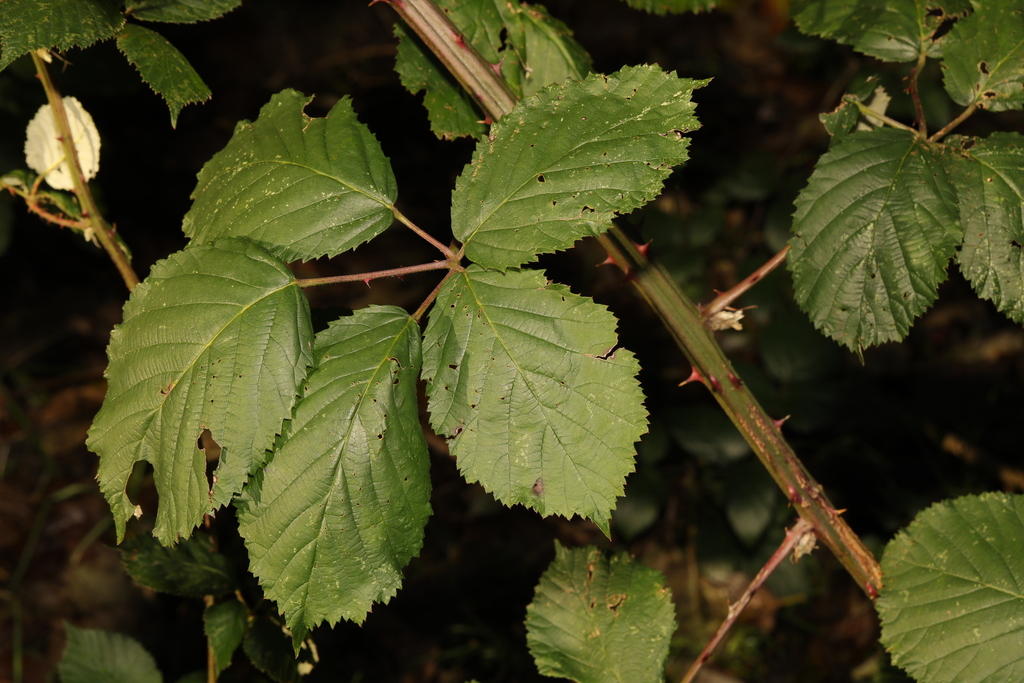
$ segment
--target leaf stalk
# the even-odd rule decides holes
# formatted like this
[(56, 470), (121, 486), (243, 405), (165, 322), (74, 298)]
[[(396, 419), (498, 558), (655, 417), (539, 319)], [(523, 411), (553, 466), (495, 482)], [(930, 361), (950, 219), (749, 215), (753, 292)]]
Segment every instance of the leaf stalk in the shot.
[(362, 281), (368, 283), (373, 280), (389, 277), (400, 277), (414, 273), (448, 269), (462, 269), (457, 263), (453, 266), (452, 260), (444, 260), (411, 266), (346, 275), (317, 278), (297, 279), (296, 283), (303, 288), (331, 284)]
[(51, 78), (45, 63), (36, 53), (32, 51), (31, 55), (39, 78), (47, 95), (64, 150), (65, 158), (70, 168), (75, 190), (83, 211), (83, 221), (87, 222), (121, 275), (130, 292), (139, 284), (139, 279), (121, 248), (117, 244), (113, 229), (103, 218), (93, 197), (82, 171), (68, 118), (62, 99)]

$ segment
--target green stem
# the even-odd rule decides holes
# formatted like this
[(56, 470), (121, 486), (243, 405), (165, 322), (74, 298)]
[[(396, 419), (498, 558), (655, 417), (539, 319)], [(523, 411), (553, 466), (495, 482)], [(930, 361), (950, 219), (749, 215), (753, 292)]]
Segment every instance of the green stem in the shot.
[[(773, 421), (764, 411), (734, 370), (703, 321), (700, 312), (663, 268), (648, 261), (618, 227), (614, 227), (600, 239), (612, 258), (633, 275), (633, 281), (672, 334), (680, 348), (801, 516), (811, 524), (816, 535), (835, 555), (869, 596), (876, 597), (881, 584), (881, 571), (877, 561), (828, 500), (822, 489), (806, 470)], [(492, 120), (497, 120), (512, 108), (514, 101), (499, 74), (474, 50), (467, 46), (461, 34), (430, 0), (383, 0), (392, 6), (446, 65), (455, 62), (451, 67), (456, 76), (477, 99)], [(506, 92), (505, 98), (484, 98), (481, 93)], [(909, 128), (894, 121), (898, 127)]]
[(61, 96), (54, 85), (44, 61), (33, 51), (32, 58), (38, 75), (46, 93), (51, 108), (74, 183), (75, 191), (83, 211), (83, 220), (89, 222), (100, 243), (117, 268), (130, 291), (139, 283), (139, 279), (129, 263), (124, 253), (117, 244), (112, 229), (102, 217), (83, 174), (67, 116)]
[(703, 319), (707, 320), (726, 308), (739, 297), (776, 268), (783, 263), (791, 247), (787, 244), (783, 249), (752, 273), (726, 292), (722, 293), (707, 305), (700, 307)]
[(450, 260), (454, 258), (454, 254), (450, 248), (441, 243), (416, 225), (396, 208), (392, 206), (392, 210), (397, 220), (398, 220), (409, 228), (416, 234), (435, 247), (444, 255), (446, 259)]
[(863, 103), (859, 101), (854, 101), (861, 114), (870, 120), (875, 119), (881, 121), (890, 126), (899, 129), (914, 133), (916, 135), (921, 135), (918, 130), (914, 128), (873, 110)]
[(435, 270), (450, 269), (454, 266), (451, 261), (445, 260), (405, 267), (341, 276), (332, 276), (320, 278), (299, 279), (295, 280), (299, 286), (304, 288), (329, 284), (334, 284), (348, 282), (357, 282), (362, 281), (368, 283), (373, 280), (388, 277), (400, 277), (410, 274)]
[(973, 114), (978, 109), (978, 104), (974, 102), (949, 123), (929, 138), (929, 142), (938, 142)]
[(927, 124), (919, 92), (918, 80), (921, 70), (925, 67), (927, 56), (923, 53), (919, 55), (916, 65), (912, 68), (910, 76), (909, 90), (914, 104), (918, 129), (922, 137), (927, 137)]

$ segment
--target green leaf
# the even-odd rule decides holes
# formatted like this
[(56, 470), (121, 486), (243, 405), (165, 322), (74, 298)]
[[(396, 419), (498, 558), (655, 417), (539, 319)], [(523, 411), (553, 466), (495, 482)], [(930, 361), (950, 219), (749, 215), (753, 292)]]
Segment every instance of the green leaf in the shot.
[[(308, 303), (286, 266), (261, 248), (244, 240), (228, 239), (213, 245), (188, 248), (154, 265), (148, 278), (134, 290), (124, 310), (124, 322), (112, 331), (109, 355), (107, 396), (89, 432), (88, 446), (100, 456), (98, 479), (113, 512), (119, 541), (123, 538), (125, 521), (137, 511), (124, 489), (135, 462), (152, 462), (160, 504), (153, 533), (166, 545), (189, 533), (210, 509), (228, 502), (240, 489), (250, 471), (262, 461), (294, 403), (298, 385), (312, 359)], [(207, 458), (196, 442), (206, 428), (223, 449), (212, 495), (206, 477)]]
[(614, 216), (638, 208), (656, 196), (673, 167), (686, 161), (689, 140), (681, 135), (698, 127), (690, 97), (693, 90), (707, 82), (678, 78), (655, 66), (629, 67), (609, 76), (593, 74), (583, 81), (553, 86), (522, 102), (493, 126), (486, 144), (481, 144), (472, 162), (457, 182), (452, 209), (453, 233), (466, 244), (466, 255), (479, 264), (502, 269), (535, 260), (538, 254), (567, 248), (583, 236), (601, 234)]
[(309, 260), (326, 255), (333, 256), (381, 234), (394, 221), (393, 204), (398, 192), (390, 164), (369, 130), (357, 120), (349, 99), (342, 98), (325, 118), (311, 119), (302, 112), (310, 99), (293, 90), (284, 90), (263, 107), (257, 122), (240, 121), (229, 144), (212, 158), (199, 173), (197, 186), (193, 193), (194, 205), (184, 218), (183, 231), (196, 242), (210, 242), (223, 236), (247, 236), (283, 260)]
[[(570, 30), (561, 22), (551, 17), (543, 7), (497, 0), (440, 0), (438, 4), (463, 34), (465, 39), (489, 62), (501, 65), (501, 74), (517, 96), (531, 95), (548, 85), (570, 79), (582, 79), (591, 68), (587, 53), (573, 38)], [(480, 136), (486, 131), (485, 116), (446, 69), (404, 26), (398, 25), (395, 32), (399, 39), (396, 69), (404, 86), (413, 93), (424, 91), (424, 105), (427, 109), (433, 133), (445, 139), (467, 135)]]
[(1021, 559), (1021, 540), (1024, 536), (1024, 496), (990, 492), (980, 496), (967, 496), (935, 505), (920, 514), (886, 546), (882, 562), (884, 586), (876, 605), (882, 624), (881, 641), (892, 654), (893, 662), (923, 683), (971, 683), (1024, 680), (1024, 569)]
[(884, 129), (868, 132), (855, 132), (837, 141), (819, 161), (807, 185), (796, 200), (789, 266), (793, 273), (796, 299), (818, 329), (853, 350), (905, 337), (913, 319), (924, 311), (937, 296), (937, 286), (945, 277), (945, 268), (962, 237), (954, 190), (948, 180), (941, 160), (934, 146), (906, 131)]
[(197, 534), (169, 548), (161, 546), (152, 536), (140, 534), (125, 542), (120, 548), (125, 569), (136, 584), (156, 591), (191, 597), (220, 596), (231, 592), (239, 588), (234, 570), (225, 556), (213, 550), (211, 538), (204, 534)]
[(942, 56), (943, 45), (948, 43), (947, 22), (956, 20), (971, 10), (970, 0), (888, 0), (883, 4), (873, 0), (793, 0), (791, 15), (802, 32), (832, 39), (884, 61), (904, 62), (917, 60), (920, 55), (935, 58)]
[(1024, 108), (1024, 2), (1007, 0), (1003, 2), (977, 2), (972, 16), (958, 22), (951, 31), (945, 55), (944, 84), (952, 99), (963, 106), (975, 104), (992, 111), (1000, 111)]
[(717, 0), (624, 0), (632, 8), (660, 15), (672, 13), (674, 14), (690, 12), (699, 12), (714, 9), (718, 4)]
[(125, 7), (126, 11), (134, 17), (141, 20), (160, 22), (179, 23), (191, 23), (219, 18), (241, 5), (241, 0), (126, 0)]
[(663, 586), (664, 576), (622, 552), (610, 557), (594, 547), (567, 549), (556, 541), (554, 560), (542, 576), (533, 601), (527, 608), (527, 643), (541, 675), (567, 678), (582, 683), (662, 683), (671, 636), (676, 627), (670, 591)]
[(607, 535), (611, 510), (623, 490), (624, 478), (634, 467), (635, 443), (647, 428), (643, 396), (636, 379), (638, 365), (630, 351), (616, 348), (615, 319), (606, 309), (558, 284), (547, 283), (541, 272), (512, 270), (503, 274), (474, 266), (450, 279), (437, 298), (424, 336), (424, 368), (432, 425), (437, 433), (451, 438), (450, 447), (466, 480), (479, 482), (507, 506), (520, 503), (545, 515), (579, 515), (591, 518)]
[(412, 94), (424, 92), (423, 104), (427, 111), (432, 132), (440, 139), (452, 139), (464, 136), (480, 137), (486, 130), (485, 117), (469, 95), (450, 74), (403, 24), (396, 24), (394, 32), (398, 40), (395, 69), (403, 86)]
[(269, 465), (246, 489), (240, 512), (240, 530), (249, 551), (251, 571), (259, 578), (267, 597), (276, 600), (292, 631), (301, 626), (312, 628), (324, 620), (334, 623), (343, 618), (361, 622), (374, 603), (390, 600), (401, 585), (403, 568), (419, 551), (429, 511), (429, 457), (418, 415), (416, 381), (420, 363), (420, 334), (416, 321), (400, 308), (374, 306), (337, 321), (317, 336), (315, 351), (317, 365), (304, 384), (303, 395)]
[[(508, 44), (501, 54), (503, 76), (519, 86), (515, 89), (520, 97), (527, 97), (535, 94), (545, 87), (568, 79), (581, 80), (591, 71), (591, 60), (584, 48), (573, 38), (572, 31), (562, 22), (552, 17), (543, 6), (508, 2), (500, 0), (496, 3), (504, 27), (508, 32)], [(508, 73), (514, 67), (515, 74)]]
[(957, 258), (961, 271), (980, 295), (993, 301), (998, 309), (1019, 323), (1024, 323), (1024, 137), (1013, 133), (995, 133), (984, 139), (951, 137), (945, 143), (958, 152), (950, 172), (957, 190), (964, 233), (963, 244)]
[(248, 626), (248, 610), (240, 601), (233, 599), (228, 601), (211, 605), (207, 607), (204, 613), (204, 631), (207, 637), (210, 649), (214, 657), (215, 670), (218, 675), (230, 665), (234, 652), (241, 643)]
[(277, 683), (300, 683), (302, 679), (299, 670), (300, 665), (291, 646), (291, 637), (287, 630), (268, 617), (257, 617), (252, 622), (243, 639), (243, 649), (254, 666)]
[(93, 629), (80, 629), (64, 621), (67, 638), (67, 644), (57, 670), (63, 683), (161, 683), (162, 677), (151, 655), (135, 640), (122, 634)]
[(843, 137), (853, 131), (859, 124), (865, 120), (856, 102), (868, 102), (872, 100), (877, 86), (877, 78), (870, 77), (849, 87), (849, 91), (844, 95), (838, 107), (830, 113), (820, 114), (819, 118), (829, 134), (834, 137)]
[(18, 57), (38, 49), (54, 49), (61, 51), (77, 46), (83, 48), (113, 36), (121, 30), (125, 22), (118, 8), (119, 3), (112, 0), (3, 0), (0, 4), (0, 45), (3, 51), (0, 57), (0, 70), (6, 67)]
[(118, 48), (136, 68), (144, 81), (165, 100), (169, 108), (173, 128), (182, 108), (188, 104), (202, 102), (210, 98), (212, 93), (182, 54), (158, 33), (134, 24), (127, 24), (117, 37)]

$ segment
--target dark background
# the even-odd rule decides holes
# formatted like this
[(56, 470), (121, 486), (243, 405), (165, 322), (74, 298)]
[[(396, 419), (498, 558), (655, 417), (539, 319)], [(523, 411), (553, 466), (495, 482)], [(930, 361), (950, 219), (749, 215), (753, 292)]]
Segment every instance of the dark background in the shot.
[[(347, 623), (316, 631), (321, 661), (310, 681), (539, 681), (526, 647), (523, 620), (535, 583), (553, 555), (553, 540), (627, 550), (667, 575), (680, 623), (670, 658), (670, 678), (679, 677), (791, 521), (792, 511), (700, 386), (677, 387), (690, 369), (656, 319), (613, 267), (594, 267), (605, 255), (588, 240), (570, 252), (543, 259), (551, 276), (613, 308), (624, 344), (639, 355), (652, 423), (608, 542), (591, 523), (543, 518), (521, 508), (505, 509), (476, 485), (465, 485), (439, 439), (432, 439), (433, 515), (421, 555), (408, 566), (405, 587), (388, 606), (376, 606), (361, 628)], [(106, 504), (93, 484), (97, 460), (82, 444), (104, 394), (105, 345), (128, 292), (104, 254), (71, 232), (44, 224), (5, 197), (0, 212), (10, 212), (10, 227), (0, 231), (0, 416), (0, 680), (10, 680), (13, 658), (20, 652), (26, 681), (50, 681), (64, 644), (61, 621), (130, 633), (155, 655), (167, 682), (205, 666), (200, 602), (135, 589), (122, 571)], [(876, 551), (918, 511), (938, 499), (988, 490), (1024, 490), (1018, 433), (1024, 370), (1024, 332), (976, 296), (953, 268), (935, 306), (918, 322), (905, 342), (868, 350), (864, 363), (816, 333), (792, 304), (787, 273), (775, 273), (739, 302), (750, 309), (743, 332), (723, 332), (721, 342), (772, 415), (792, 415), (785, 433), (853, 527)], [(101, 170), (93, 185), (106, 214), (130, 245), (139, 274), (186, 243), (180, 227), (199, 168), (227, 142), (237, 120), (254, 119), (272, 94), (288, 87), (316, 96), (306, 113), (319, 117), (344, 95), (379, 139), (398, 176), (400, 210), (447, 242), (450, 192), (474, 144), (434, 140), (418, 98), (400, 87), (394, 69), (393, 11), (361, 2), (246, 0), (242, 8), (217, 21), (191, 26), (154, 26), (186, 55), (214, 93), (211, 102), (187, 107), (172, 130), (166, 108), (109, 43), (71, 52), (50, 67), (63, 94), (80, 98), (103, 136)], [(695, 95), (702, 128), (692, 135), (691, 161), (671, 177), (660, 200), (625, 221), (699, 302), (727, 289), (784, 245), (794, 197), (829, 142), (816, 116), (835, 107), (848, 83), (878, 71), (896, 100), (889, 112), (905, 116), (904, 66), (879, 64), (837, 45), (799, 35), (776, 4), (738, 0), (722, 12), (672, 17), (647, 16), (612, 0), (555, 0), (546, 7), (570, 26), (603, 73), (628, 64), (655, 63), (689, 77), (715, 79)], [(881, 651), (874, 608), (825, 550), (774, 577), (710, 665), (726, 681), (901, 680)], [(24, 59), (0, 75), (0, 171), (23, 166), (21, 132), (45, 98)], [(386, 302), (415, 308), (437, 280), (426, 276), (308, 291), (320, 325), (349, 309)], [(436, 258), (429, 247), (406, 231), (394, 229), (355, 253), (294, 266), (305, 277), (396, 267)], [(975, 116), (960, 133), (1021, 129), (1019, 115)], [(936, 67), (923, 76), (922, 89), (937, 121), (949, 120)], [(222, 680), (261, 680), (239, 655)], [(228, 513), (218, 515), (219, 535), (231, 554), (232, 522)]]

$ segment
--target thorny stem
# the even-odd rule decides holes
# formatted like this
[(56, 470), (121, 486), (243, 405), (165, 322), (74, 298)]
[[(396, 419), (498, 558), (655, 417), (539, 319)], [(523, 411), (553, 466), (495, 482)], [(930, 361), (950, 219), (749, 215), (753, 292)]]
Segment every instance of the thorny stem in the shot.
[(973, 114), (978, 108), (978, 103), (974, 102), (949, 123), (929, 138), (929, 142), (938, 142)]
[(787, 245), (763, 265), (726, 292), (722, 293), (707, 305), (700, 307), (703, 318), (707, 320), (730, 305), (735, 300), (777, 267), (783, 263), (790, 249), (790, 245)]
[(318, 278), (299, 279), (295, 280), (300, 287), (309, 287), (347, 282), (357, 282), (362, 281), (368, 283), (373, 280), (388, 277), (400, 277), (414, 273), (446, 269), (453, 269), (458, 263), (453, 264), (451, 260), (444, 260), (404, 267), (347, 275)]
[(139, 283), (139, 279), (129, 263), (124, 253), (117, 244), (112, 229), (102, 217), (82, 172), (81, 167), (70, 126), (61, 96), (54, 85), (45, 63), (36, 52), (31, 52), (32, 58), (39, 78), (47, 95), (64, 150), (66, 160), (70, 168), (76, 194), (82, 207), (83, 220), (89, 222), (100, 243), (117, 268), (130, 291)]
[(927, 124), (919, 92), (918, 79), (919, 75), (925, 64), (927, 58), (925, 54), (921, 53), (918, 58), (917, 64), (911, 69), (909, 86), (909, 90), (914, 104), (916, 116), (915, 122), (922, 137), (927, 137)]
[[(674, 280), (662, 267), (649, 261), (620, 229), (613, 226), (607, 234), (599, 238), (613, 260), (629, 272), (635, 284), (661, 319), (708, 388), (758, 456), (800, 515), (810, 523), (819, 539), (828, 546), (865, 592), (872, 598), (877, 597), (881, 582), (881, 569), (876, 559), (841, 517), (783, 437), (778, 427), (766, 413), (734, 370), (703, 321), (700, 313)], [(473, 49), (455, 49), (451, 43), (465, 47), (465, 42), (446, 16), (428, 0), (382, 0), (388, 2), (413, 28), (435, 54), (443, 53), (460, 62), (460, 73), (471, 74), (474, 81), (467, 88), (479, 101), (493, 121), (510, 111), (513, 101), (493, 101), (480, 98), (478, 94), (505, 87), (500, 75)], [(417, 14), (406, 10), (414, 5), (425, 10)], [(433, 21), (443, 26), (425, 25)]]
[[(795, 550), (799, 543), (809, 534), (813, 535), (811, 524), (801, 518), (788, 530), (784, 540), (751, 582), (739, 600), (734, 604), (729, 605), (727, 617), (686, 673), (680, 683), (691, 683), (695, 678), (703, 665), (708, 659), (756, 592), (774, 571), (785, 557)], [(799, 559), (799, 552), (792, 557), (794, 561)]]
[(454, 253), (446, 246), (434, 238), (416, 225), (396, 208), (391, 207), (396, 219), (408, 227), (415, 233), (439, 250), (446, 258), (450, 260), (454, 258)]
[(425, 299), (417, 309), (411, 316), (412, 319), (419, 321), (436, 299), (442, 288), (456, 272), (464, 272), (463, 268), (460, 267), (456, 268), (452, 268)]

